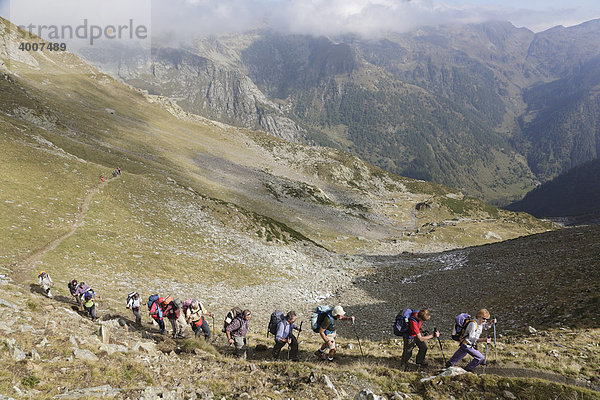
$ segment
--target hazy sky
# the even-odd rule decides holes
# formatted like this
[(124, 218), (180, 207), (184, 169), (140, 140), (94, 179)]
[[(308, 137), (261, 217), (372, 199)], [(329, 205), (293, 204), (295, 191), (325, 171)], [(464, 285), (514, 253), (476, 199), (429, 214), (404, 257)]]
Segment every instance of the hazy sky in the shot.
[(75, 24), (86, 18), (99, 24), (114, 24), (130, 18), (150, 23), (153, 34), (169, 32), (182, 35), (230, 32), (266, 26), (286, 32), (333, 35), (341, 33), (355, 33), (370, 36), (391, 31), (407, 31), (422, 25), (474, 22), (481, 22), (492, 19), (508, 20), (517, 26), (524, 26), (535, 31), (540, 31), (559, 24), (569, 26), (600, 17), (600, 0), (365, 0), (101, 0), (0, 0), (0, 15), (22, 25), (32, 21), (38, 24)]

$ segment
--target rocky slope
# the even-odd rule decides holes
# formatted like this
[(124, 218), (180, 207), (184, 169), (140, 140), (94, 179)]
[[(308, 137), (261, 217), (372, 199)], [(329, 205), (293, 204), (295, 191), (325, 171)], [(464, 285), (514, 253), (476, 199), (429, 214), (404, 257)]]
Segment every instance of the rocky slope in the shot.
[[(146, 316), (142, 327), (135, 327), (122, 305), (116, 310), (102, 300), (98, 302), (102, 318), (95, 324), (79, 312), (65, 290), (55, 289), (53, 299), (45, 298), (34, 283), (30, 286), (16, 285), (4, 273), (0, 282), (0, 309), (6, 314), (1, 324), (0, 360), (5, 367), (0, 374), (0, 395), (4, 398), (69, 399), (89, 398), (138, 399), (323, 399), (327, 398), (428, 399), (473, 396), (494, 396), (508, 399), (517, 398), (540, 399), (559, 396), (563, 398), (595, 399), (599, 397), (597, 368), (600, 361), (600, 334), (598, 330), (573, 331), (563, 330), (544, 330), (533, 334), (500, 336), (493, 362), (490, 350), (490, 363), (482, 375), (468, 374), (436, 378), (438, 367), (402, 372), (397, 365), (401, 348), (395, 340), (374, 342), (341, 337), (342, 348), (335, 366), (318, 362), (312, 352), (319, 344), (312, 332), (302, 332), (300, 362), (270, 360), (271, 339), (266, 339), (259, 324), (252, 327), (249, 339), (250, 350), (248, 361), (235, 360), (220, 333), (212, 345), (201, 340), (187, 339), (176, 342), (158, 334)], [(433, 364), (441, 365), (443, 358), (437, 346), (431, 346), (428, 356)], [(443, 340), (446, 356), (456, 347), (455, 343)]]

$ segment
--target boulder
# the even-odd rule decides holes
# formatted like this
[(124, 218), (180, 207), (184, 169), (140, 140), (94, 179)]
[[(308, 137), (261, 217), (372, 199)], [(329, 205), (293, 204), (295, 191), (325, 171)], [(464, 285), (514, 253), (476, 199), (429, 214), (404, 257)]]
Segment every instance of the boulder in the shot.
[(506, 399), (512, 400), (516, 400), (517, 398), (513, 393), (507, 390), (504, 390), (503, 395)]
[(334, 392), (336, 400), (337, 399), (341, 399), (341, 397), (337, 390), (328, 376), (324, 374), (323, 376), (323, 380), (326, 386)]
[(98, 336), (100, 337), (103, 344), (109, 344), (110, 342), (110, 329), (109, 327), (105, 325), (101, 325), (99, 329)]
[(35, 346), (31, 351), (31, 358), (34, 360), (39, 360), (41, 359), (40, 355), (36, 349), (35, 350)]
[(370, 390), (368, 389), (363, 389), (358, 392), (354, 398), (354, 400), (386, 400), (386, 398), (375, 394)]
[(62, 394), (54, 396), (54, 399), (71, 399), (92, 398), (109, 399), (117, 397), (120, 395), (121, 389), (111, 387), (110, 385), (104, 385), (102, 386), (83, 389), (78, 389)]
[(13, 359), (14, 360), (18, 362), (23, 360), (27, 357), (24, 351), (22, 351), (16, 343), (16, 341), (14, 338), (10, 338), (5, 341), (5, 343), (8, 349), (9, 353)]
[(156, 344), (152, 342), (143, 342), (137, 341), (134, 345), (132, 349), (135, 352), (144, 352), (151, 355), (157, 355)]
[(422, 382), (424, 382), (429, 381), (441, 376), (456, 376), (468, 373), (467, 371), (460, 367), (453, 366), (446, 369), (441, 373), (439, 375), (427, 377), (420, 380)]
[(537, 333), (537, 330), (531, 326), (528, 326), (528, 329), (529, 333), (533, 335)]
[(94, 362), (99, 360), (99, 358), (93, 353), (89, 350), (81, 349), (74, 349), (73, 353), (74, 353), (75, 358), (86, 361), (89, 361)]
[(118, 352), (124, 353), (128, 353), (129, 349), (125, 346), (116, 344), (104, 344), (104, 343), (99, 347), (99, 351), (103, 351), (107, 353), (109, 355), (111, 355)]

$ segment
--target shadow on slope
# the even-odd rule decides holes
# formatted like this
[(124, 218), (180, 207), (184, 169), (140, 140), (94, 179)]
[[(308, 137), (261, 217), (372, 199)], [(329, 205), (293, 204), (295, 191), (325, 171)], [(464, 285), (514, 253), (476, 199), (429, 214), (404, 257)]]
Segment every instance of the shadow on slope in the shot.
[(439, 328), (444, 338), (449, 338), (455, 316), (461, 312), (475, 313), (478, 308), (486, 307), (498, 321), (498, 331), (526, 329), (528, 325), (545, 328), (561, 326), (596, 328), (600, 326), (600, 322), (595, 311), (600, 303), (600, 271), (597, 267), (600, 261), (600, 226), (588, 226), (545, 233), (494, 244), (428, 255), (404, 255), (367, 257), (374, 265), (373, 271), (354, 280), (354, 286), (339, 295), (344, 304), (366, 303), (360, 299), (368, 296), (381, 302), (370, 306), (356, 306), (348, 307), (359, 318), (369, 323), (361, 324), (361, 330), (376, 339), (381, 339), (381, 335), (390, 337), (395, 314), (406, 307), (417, 308), (428, 307), (432, 313), (431, 321), (423, 325), (424, 329)]

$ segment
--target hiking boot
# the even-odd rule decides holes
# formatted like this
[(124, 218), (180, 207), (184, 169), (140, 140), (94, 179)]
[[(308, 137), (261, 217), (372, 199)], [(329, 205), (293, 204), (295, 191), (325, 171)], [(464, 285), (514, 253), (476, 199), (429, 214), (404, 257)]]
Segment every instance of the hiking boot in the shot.
[(450, 361), (448, 361), (445, 363), (445, 367), (448, 368), (452, 367), (452, 363), (451, 365)]
[(471, 369), (465, 368), (465, 372), (466, 371), (469, 373), (475, 373), (473, 369)]
[(335, 362), (335, 359), (333, 358), (329, 358), (328, 356), (327, 361), (331, 363)]
[(314, 354), (322, 360), (325, 360), (327, 357), (327, 355), (319, 350), (317, 350)]

